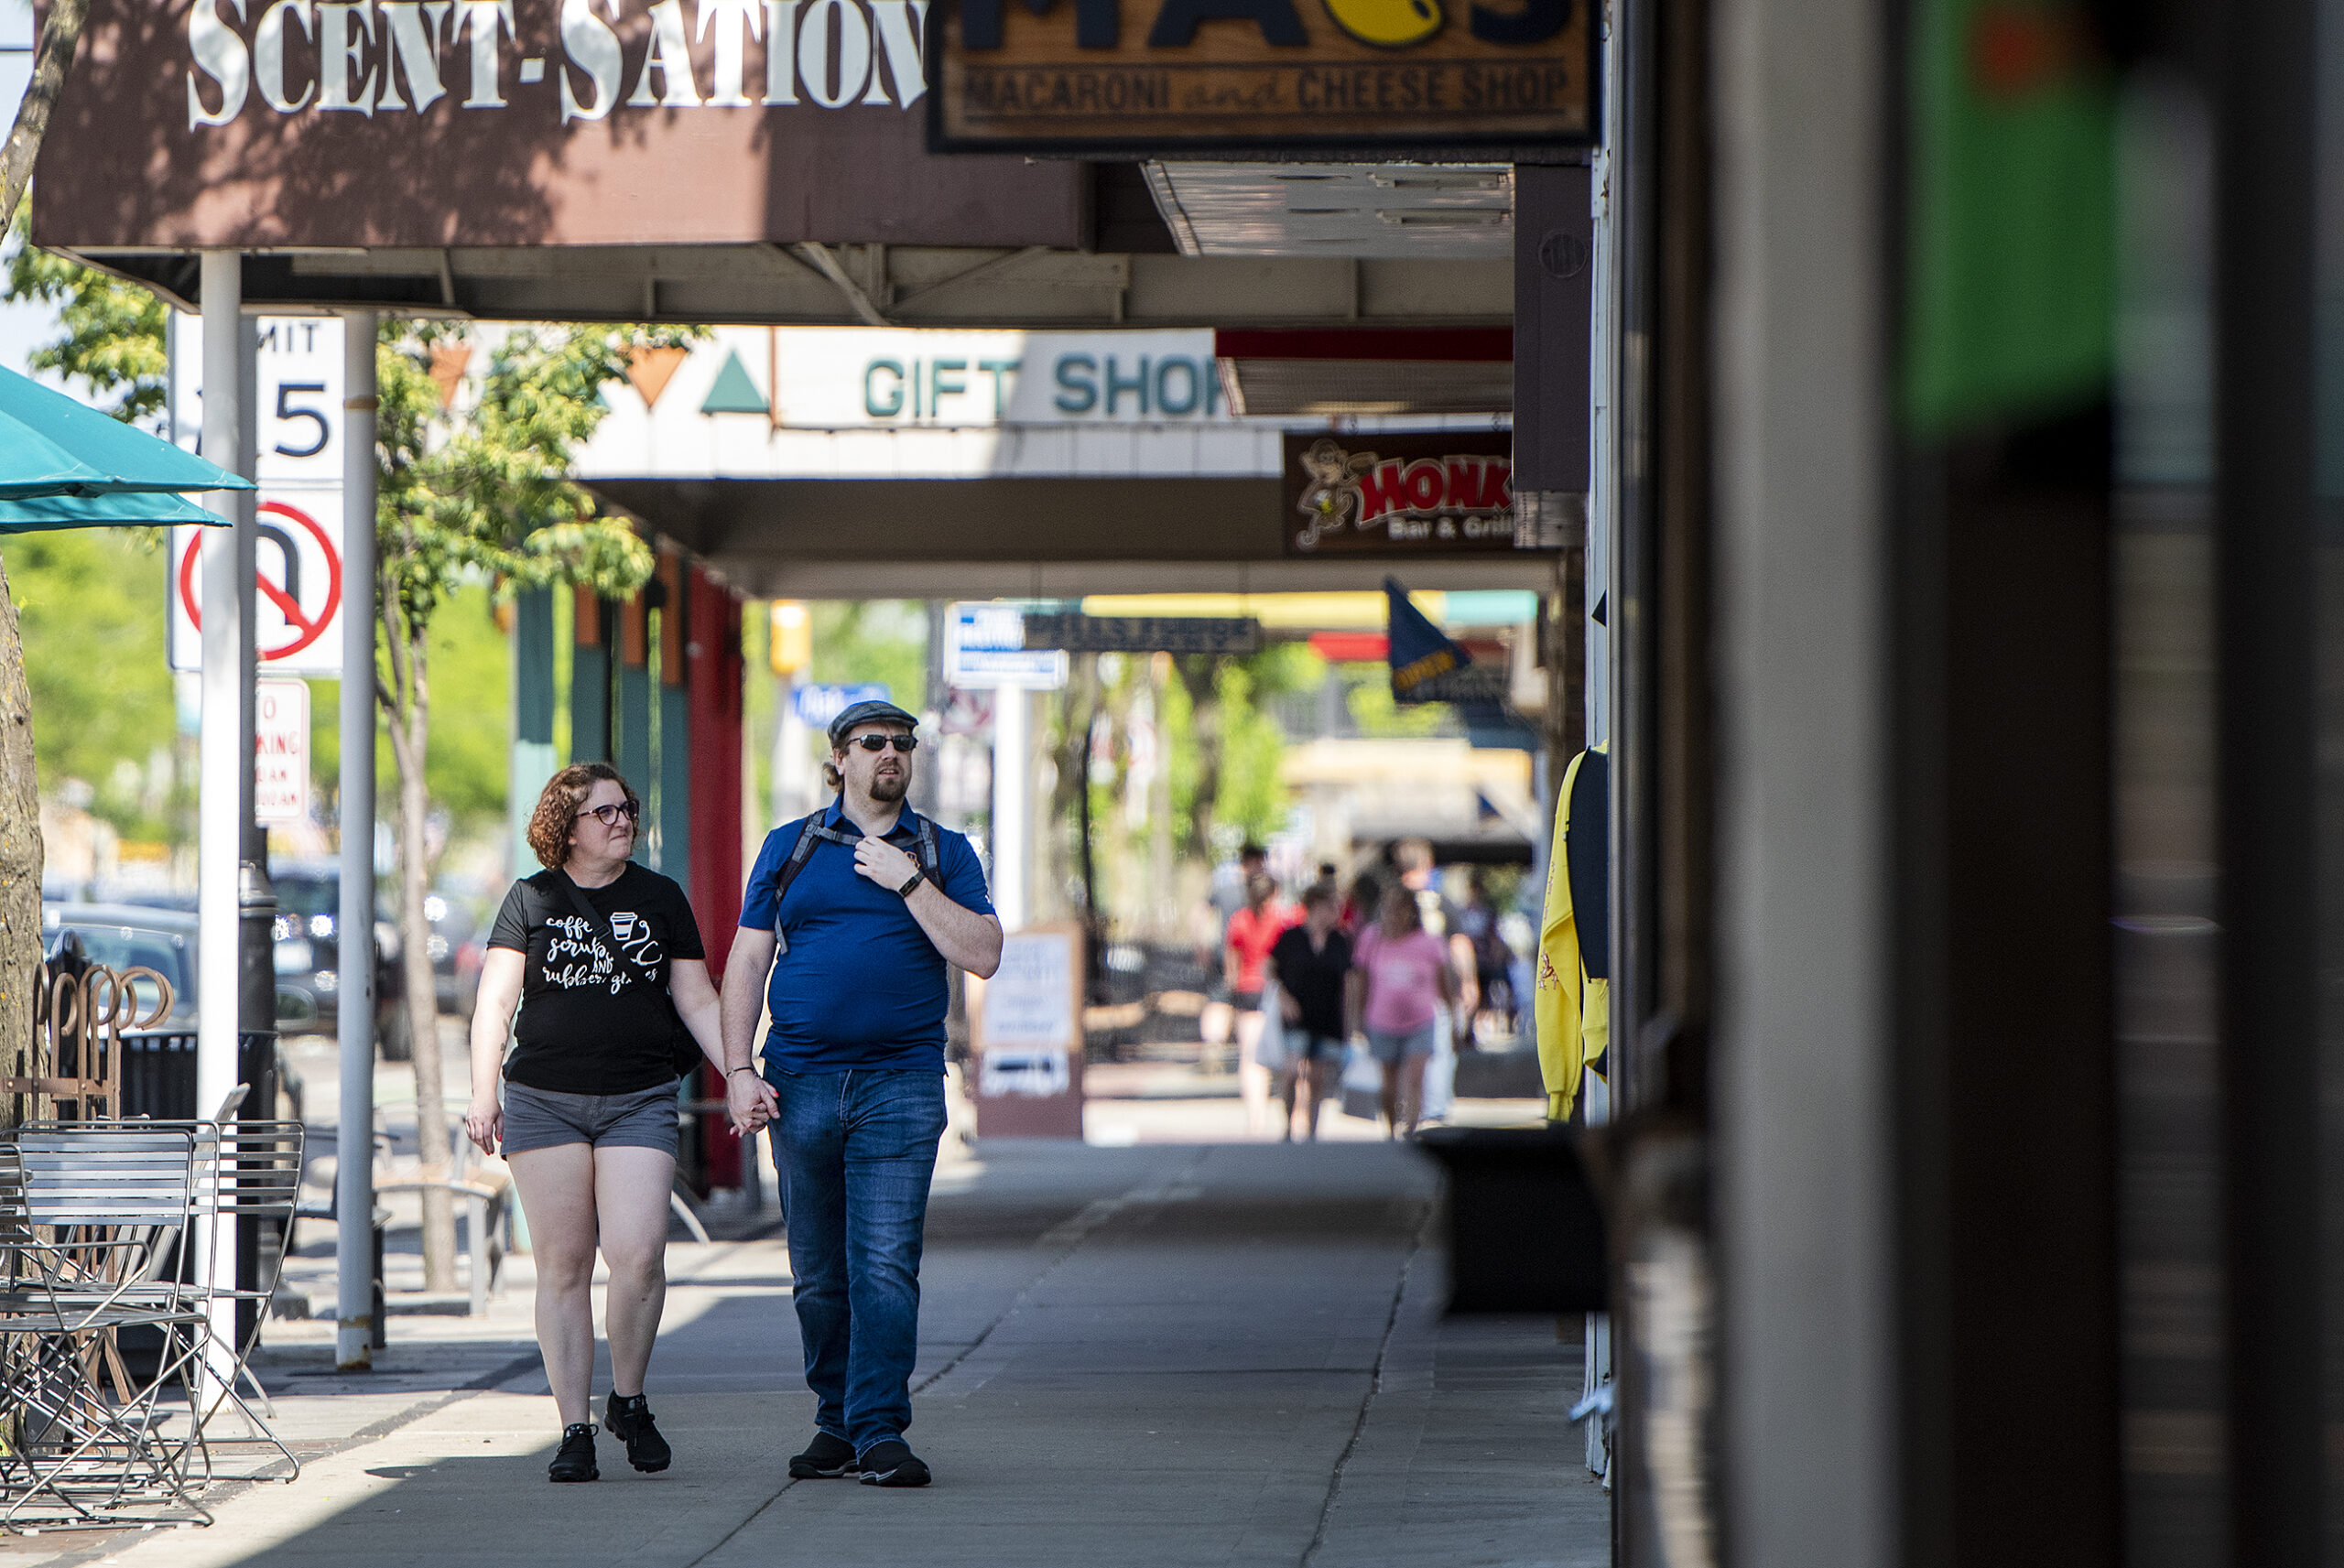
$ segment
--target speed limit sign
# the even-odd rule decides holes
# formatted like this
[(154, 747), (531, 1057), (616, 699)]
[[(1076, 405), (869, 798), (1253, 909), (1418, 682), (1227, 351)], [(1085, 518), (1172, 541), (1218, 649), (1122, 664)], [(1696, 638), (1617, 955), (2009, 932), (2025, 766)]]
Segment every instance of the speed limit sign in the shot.
[[(273, 674), (336, 676), (342, 667), (342, 323), (332, 317), (264, 317), (255, 320), (257, 394), (253, 409), (256, 444), (255, 646), (261, 668)], [(189, 526), (174, 528), (168, 577), (170, 665), (191, 672), (201, 668), (202, 554), (233, 546), (225, 531)], [(182, 445), (191, 445), (201, 422), (201, 342), (199, 319), (174, 313), (172, 426)]]

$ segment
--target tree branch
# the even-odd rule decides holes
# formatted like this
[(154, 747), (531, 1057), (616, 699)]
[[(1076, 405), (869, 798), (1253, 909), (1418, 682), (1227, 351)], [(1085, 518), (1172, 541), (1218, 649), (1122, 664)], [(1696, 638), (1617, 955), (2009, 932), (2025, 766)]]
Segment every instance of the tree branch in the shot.
[(5, 227), (15, 212), (29, 183), (36, 157), (76, 49), (87, 14), (88, 0), (54, 0), (44, 19), (32, 75), (4, 149), (0, 147), (0, 229)]

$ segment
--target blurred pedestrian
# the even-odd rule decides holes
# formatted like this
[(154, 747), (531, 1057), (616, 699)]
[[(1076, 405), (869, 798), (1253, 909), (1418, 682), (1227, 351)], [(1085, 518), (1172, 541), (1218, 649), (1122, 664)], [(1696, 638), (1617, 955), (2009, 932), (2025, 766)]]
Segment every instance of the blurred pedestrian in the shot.
[(631, 861), (642, 805), (636, 794), (607, 762), (565, 767), (544, 786), (526, 838), (544, 869), (510, 888), (488, 940), (471, 1031), (472, 1095), (464, 1130), (484, 1152), (502, 1145), (528, 1226), (536, 1273), (536, 1328), (548, 1383), (565, 1430), (548, 1474), (556, 1483), (596, 1480), (595, 1428), (590, 1419), (595, 1339), (591, 1291), (598, 1247), (609, 1273), (604, 1313), (613, 1379), (603, 1420), (638, 1471), (664, 1472), (673, 1457), (648, 1409), (644, 1383), (665, 1300), (664, 1254), (678, 1144), (677, 1081), (694, 1044), (708, 1062), (722, 1065), (718, 999), (689, 901), (677, 882)]
[[(1467, 897), (1458, 913), (1456, 930), (1468, 943), (1476, 981), (1473, 990), (1479, 1005), (1471, 1014), (1472, 1021), (1492, 1017), (1499, 1031), (1509, 1036), (1514, 1032), (1514, 1008), (1511, 973), (1514, 956), (1500, 929), (1501, 915), (1491, 896), (1486, 871), (1477, 867), (1469, 873)], [(1470, 1029), (1460, 1032), (1460, 1046), (1473, 1039), (1476, 1033)]]
[(1286, 1048), (1276, 1091), (1285, 1108), (1281, 1141), (1291, 1141), (1298, 1091), (1306, 1110), (1306, 1139), (1316, 1141), (1320, 1104), (1337, 1091), (1348, 1032), (1345, 1027), (1345, 990), (1352, 961), (1352, 942), (1337, 927), (1338, 907), (1331, 879), (1312, 884), (1302, 895), (1303, 922), (1287, 927), (1273, 945), (1265, 974), (1278, 988)]
[(1234, 1026), (1239, 1046), (1239, 1069), (1249, 1134), (1265, 1135), (1272, 1073), (1256, 1059), (1264, 1025), (1261, 1008), (1267, 959), (1277, 938), (1297, 918), (1292, 909), (1276, 899), (1276, 882), (1265, 873), (1257, 873), (1248, 880), (1245, 903), (1230, 917), (1224, 946), (1224, 979), (1234, 1012)]
[(1401, 840), (1391, 846), (1391, 856), (1402, 884), (1416, 895), (1422, 925), (1428, 933), (1442, 941), (1460, 990), (1451, 1021), (1454, 1044), (1460, 1049), (1470, 1047), (1471, 1020), (1479, 1006), (1478, 971), (1471, 943), (1460, 928), (1462, 909), (1441, 891), (1434, 847), (1428, 840), (1419, 838)]
[(1459, 980), (1442, 941), (1426, 930), (1416, 892), (1403, 883), (1385, 891), (1378, 921), (1361, 934), (1354, 946), (1354, 966), (1347, 985), (1347, 1019), (1361, 1026), (1383, 1073), (1381, 1101), (1389, 1136), (1414, 1136), (1420, 1118), (1425, 1066), (1436, 1051), (1436, 1024), (1441, 1005), (1458, 1005)]

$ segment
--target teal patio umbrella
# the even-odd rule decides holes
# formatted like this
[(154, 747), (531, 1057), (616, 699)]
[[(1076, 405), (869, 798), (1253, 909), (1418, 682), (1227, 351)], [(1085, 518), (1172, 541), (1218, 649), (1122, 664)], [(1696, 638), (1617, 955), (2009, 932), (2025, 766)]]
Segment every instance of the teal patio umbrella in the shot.
[(224, 524), (227, 520), (179, 494), (151, 492), (120, 492), (92, 495), (64, 494), (0, 500), (0, 535), (58, 529), (119, 525)]
[[(29, 498), (254, 489), (252, 482), (14, 372), (0, 368), (0, 501)], [(51, 526), (72, 526), (78, 524), (60, 521)]]

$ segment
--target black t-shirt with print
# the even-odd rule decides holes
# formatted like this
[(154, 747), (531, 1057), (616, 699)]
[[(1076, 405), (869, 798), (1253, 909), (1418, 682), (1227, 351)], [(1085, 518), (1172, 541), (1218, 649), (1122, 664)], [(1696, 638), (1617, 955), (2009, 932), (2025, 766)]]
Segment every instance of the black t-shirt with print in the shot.
[(583, 921), (564, 889), (565, 872), (550, 869), (514, 883), (497, 916), (487, 946), (522, 951), (526, 957), (514, 1051), (504, 1066), (506, 1080), (548, 1092), (601, 1096), (637, 1092), (675, 1081), (674, 1055), (686, 1029), (667, 989), (669, 960), (704, 958), (704, 948), (687, 899), (677, 882), (632, 862), (609, 885), (580, 890), (617, 936), (620, 952), (609, 953), (610, 935)]

